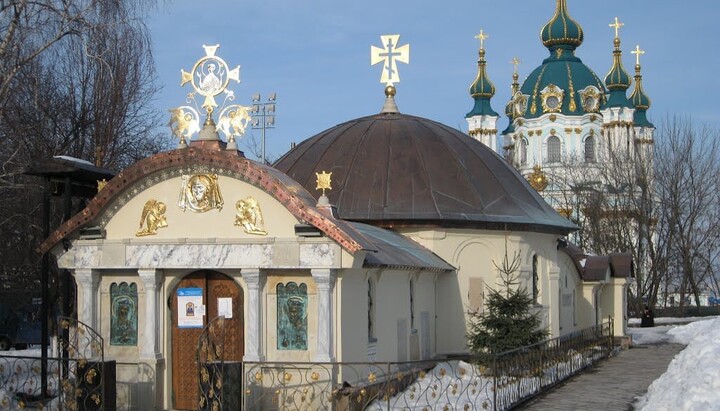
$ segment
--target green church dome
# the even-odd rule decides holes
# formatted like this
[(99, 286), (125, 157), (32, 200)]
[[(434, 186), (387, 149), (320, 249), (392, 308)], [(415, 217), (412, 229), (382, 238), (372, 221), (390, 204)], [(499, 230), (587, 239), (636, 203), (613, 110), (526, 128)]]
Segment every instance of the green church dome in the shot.
[(557, 4), (555, 13), (553, 17), (541, 30), (541, 38), (543, 43), (546, 47), (561, 46), (570, 49), (574, 49), (582, 44), (584, 37), (583, 31), (581, 26), (571, 18), (567, 10), (566, 0), (557, 0)]
[(605, 84), (609, 90), (626, 90), (630, 87), (631, 83), (630, 77), (623, 67), (622, 60), (622, 53), (620, 49), (620, 39), (616, 37), (614, 41), (615, 45), (615, 49), (613, 53), (613, 65), (605, 78)]
[(521, 88), (522, 94), (529, 96), (523, 117), (528, 118), (536, 118), (546, 113), (558, 113), (571, 116), (576, 115), (582, 115), (588, 112), (595, 112), (600, 107), (606, 91), (603, 83), (594, 72), (569, 50), (553, 47), (549, 57), (527, 77)]
[(522, 94), (528, 97), (524, 110), (523, 118), (536, 118), (546, 113), (557, 113), (572, 116), (598, 111), (603, 102), (606, 88), (598, 76), (575, 55), (575, 48), (583, 42), (583, 29), (568, 15), (566, 0), (558, 0), (554, 17), (540, 30), (543, 43), (549, 50), (550, 56), (526, 78), (521, 88)]
[(605, 78), (605, 83), (610, 92), (606, 107), (622, 107), (631, 108), (632, 106), (626, 95), (626, 91), (630, 87), (631, 83), (630, 77), (623, 67), (622, 60), (622, 52), (620, 48), (620, 39), (616, 36), (614, 40), (613, 65)]
[(634, 125), (640, 127), (645, 127), (654, 128), (654, 126), (647, 118), (646, 113), (651, 105), (651, 101), (644, 91), (642, 85), (642, 81), (641, 68), (640, 64), (636, 64), (635, 69), (635, 87), (629, 99), (632, 104), (635, 108), (634, 119)]
[(494, 95), (496, 91), (495, 87), (488, 77), (486, 70), (485, 50), (481, 48), (479, 52), (478, 69), (478, 73), (475, 80), (470, 87), (469, 92), (475, 101), (474, 107), (470, 112), (466, 114), (466, 118), (482, 115), (500, 116), (491, 108), (490, 100)]

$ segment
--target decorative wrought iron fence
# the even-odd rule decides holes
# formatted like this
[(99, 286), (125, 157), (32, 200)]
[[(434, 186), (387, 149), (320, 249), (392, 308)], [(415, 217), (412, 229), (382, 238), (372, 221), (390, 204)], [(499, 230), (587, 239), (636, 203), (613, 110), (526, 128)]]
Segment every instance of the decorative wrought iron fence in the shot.
[(501, 410), (508, 409), (538, 394), (544, 389), (565, 379), (611, 354), (613, 346), (612, 323), (606, 323), (576, 333), (496, 355), (476, 356), (461, 356), (443, 360), (377, 363), (311, 363), (247, 362), (243, 363), (243, 409), (250, 410)]
[(104, 411), (106, 402), (114, 404), (115, 398), (106, 398), (105, 379), (107, 365), (104, 361), (103, 340), (94, 330), (83, 323), (71, 318), (59, 317), (60, 332), (65, 338), (58, 338), (58, 350), (56, 357), (47, 358), (48, 385), (47, 392), (43, 395), (41, 385), (42, 358), (38, 356), (26, 356), (0, 355), (0, 410), (32, 409), (54, 411)]

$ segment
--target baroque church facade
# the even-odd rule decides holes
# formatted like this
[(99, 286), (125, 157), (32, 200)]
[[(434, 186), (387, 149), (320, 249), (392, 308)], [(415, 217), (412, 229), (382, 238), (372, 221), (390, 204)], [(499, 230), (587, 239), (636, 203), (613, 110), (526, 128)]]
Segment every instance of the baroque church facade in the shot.
[[(485, 49), (481, 46), (477, 77), (470, 87), (470, 93), (475, 101), (474, 107), (466, 116), (469, 127), (469, 134), (505, 157), (555, 209), (566, 216), (581, 220), (577, 207), (576, 191), (583, 183), (601, 180), (601, 169), (614, 166), (618, 161), (651, 164), (654, 126), (647, 118), (650, 100), (643, 90), (640, 57), (644, 52), (638, 45), (632, 52), (636, 57), (634, 84), (623, 66), (620, 29), (623, 25), (616, 17), (610, 27), (615, 29), (611, 67), (603, 81), (575, 53), (584, 40), (583, 29), (569, 14), (566, 0), (558, 0), (554, 16), (541, 30), (541, 41), (550, 54), (520, 85), (516, 62), (511, 89), (511, 100), (504, 106), (509, 125), (501, 132), (502, 148), (498, 143), (497, 125), (500, 116), (491, 108), (491, 99), (496, 91), (486, 72)], [(632, 85), (633, 89), (629, 97), (627, 93)]]
[[(181, 139), (177, 149), (148, 157), (125, 169), (105, 185), (87, 207), (56, 230), (39, 248), (56, 256), (58, 267), (71, 271), (77, 285), (78, 319), (103, 335), (105, 358), (117, 361), (118, 401), (128, 409), (186, 410), (198, 407), (198, 337), (221, 316), (225, 329), (224, 361), (249, 364), (358, 362), (423, 360), (467, 352), (466, 334), (471, 311), (483, 311), (488, 288), (501, 287), (500, 261), (506, 256), (519, 255), (519, 282), (531, 292), (535, 309), (550, 337), (558, 337), (614, 319), (614, 335), (626, 334), (626, 292), (633, 275), (633, 262), (628, 254), (588, 255), (565, 240), (577, 227), (550, 206), (506, 160), (486, 145), (455, 129), (428, 119), (401, 113), (394, 100), (396, 91), (390, 79), (380, 113), (347, 121), (302, 141), (271, 166), (245, 158), (233, 140), (243, 128), (241, 106), (225, 118), (220, 110), (216, 126), (212, 108), (207, 110), (204, 126), (184, 122), (194, 116), (180, 110), (172, 128)], [(218, 47), (206, 47), (206, 54), (182, 80), (192, 83), (209, 108), (235, 75), (215, 53)], [(514, 118), (517, 136), (565, 114), (561, 111), (540, 115), (539, 108), (553, 94), (569, 111), (569, 85), (559, 83), (528, 94), (526, 117)], [(582, 114), (588, 131), (600, 126), (601, 112)], [(573, 45), (557, 44), (552, 58), (569, 59)], [(368, 375), (337, 375), (338, 381), (352, 384)], [(601, 83), (595, 82), (598, 111), (605, 91)], [(567, 67), (574, 60), (547, 63)]]

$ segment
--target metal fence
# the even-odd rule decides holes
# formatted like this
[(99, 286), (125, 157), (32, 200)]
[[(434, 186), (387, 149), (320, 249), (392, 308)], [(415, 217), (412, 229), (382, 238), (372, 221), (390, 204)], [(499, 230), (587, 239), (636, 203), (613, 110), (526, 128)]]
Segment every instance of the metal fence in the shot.
[(0, 354), (0, 410), (9, 410), (28, 409), (53, 411), (104, 410), (114, 409), (115, 398), (107, 395), (106, 384), (115, 384), (105, 380), (109, 365), (104, 362), (103, 340), (93, 329), (74, 319), (61, 317), (59, 323), (61, 337), (58, 338), (57, 351), (46, 359), (47, 379), (47, 391), (43, 393), (41, 385), (43, 362), (39, 349), (37, 355), (31, 351), (27, 356), (10, 353)]
[(243, 403), (246, 410), (506, 410), (521, 403), (611, 354), (613, 346), (612, 323), (606, 323), (579, 332), (495, 355), (454, 357), (443, 360), (377, 363), (315, 363), (247, 362), (243, 363)]

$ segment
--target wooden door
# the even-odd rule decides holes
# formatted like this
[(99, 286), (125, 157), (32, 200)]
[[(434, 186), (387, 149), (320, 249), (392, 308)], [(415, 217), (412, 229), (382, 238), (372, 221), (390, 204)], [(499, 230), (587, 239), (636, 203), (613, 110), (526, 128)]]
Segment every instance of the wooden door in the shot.
[(178, 328), (178, 290), (185, 288), (202, 288), (203, 303), (206, 307), (206, 314), (203, 320), (203, 326), (218, 315), (218, 298), (232, 298), (232, 319), (226, 319), (224, 361), (241, 361), (244, 354), (244, 337), (243, 306), (242, 290), (231, 278), (219, 273), (210, 271), (198, 271), (185, 276), (173, 291), (171, 304), (172, 318), (172, 364), (173, 408), (180, 410), (195, 410), (198, 406), (199, 390), (197, 360), (198, 339), (204, 328)]

